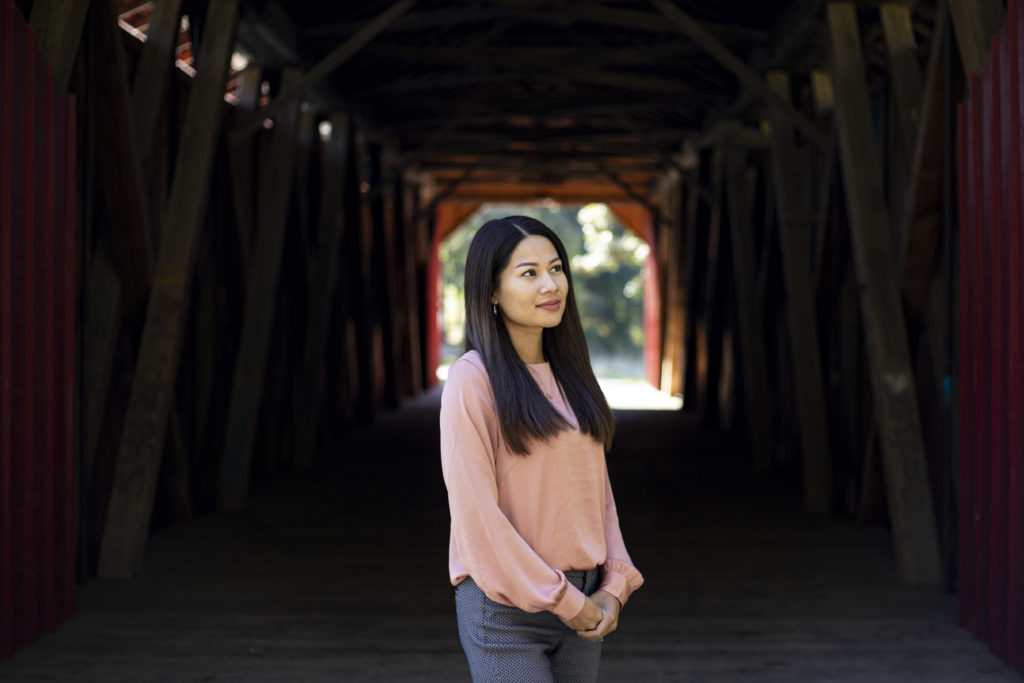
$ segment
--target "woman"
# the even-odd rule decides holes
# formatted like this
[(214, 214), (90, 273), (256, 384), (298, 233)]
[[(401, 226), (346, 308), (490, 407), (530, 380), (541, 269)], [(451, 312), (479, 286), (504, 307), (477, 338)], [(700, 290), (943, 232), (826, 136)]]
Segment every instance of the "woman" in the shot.
[(614, 430), (613, 417), (591, 368), (564, 247), (552, 230), (533, 218), (514, 216), (487, 222), (474, 237), (466, 260), (466, 353), (451, 366), (441, 400), (441, 455), (451, 514), (449, 572), (455, 590), (459, 632), (474, 681), (596, 681), (602, 638), (616, 629), (620, 608), (644, 580), (625, 551), (605, 463)]

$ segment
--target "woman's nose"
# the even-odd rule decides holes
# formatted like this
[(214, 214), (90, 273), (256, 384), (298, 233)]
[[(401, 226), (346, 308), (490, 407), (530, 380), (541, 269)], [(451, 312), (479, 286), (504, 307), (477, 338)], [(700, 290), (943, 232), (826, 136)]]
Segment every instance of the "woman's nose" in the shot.
[(542, 283), (542, 287), (541, 291), (544, 292), (551, 291), (557, 288), (555, 280), (551, 273), (546, 272), (543, 277)]

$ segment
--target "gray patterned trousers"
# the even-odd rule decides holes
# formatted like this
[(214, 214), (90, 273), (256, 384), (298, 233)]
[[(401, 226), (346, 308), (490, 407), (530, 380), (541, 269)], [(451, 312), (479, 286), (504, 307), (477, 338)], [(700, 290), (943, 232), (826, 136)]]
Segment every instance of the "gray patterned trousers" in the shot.
[[(602, 643), (592, 643), (581, 638), (552, 613), (547, 611), (531, 613), (490, 600), (470, 577), (456, 585), (455, 594), (459, 636), (468, 661), (474, 683), (592, 683), (597, 680)], [(588, 596), (596, 591), (600, 580), (600, 569), (565, 572), (567, 579)]]

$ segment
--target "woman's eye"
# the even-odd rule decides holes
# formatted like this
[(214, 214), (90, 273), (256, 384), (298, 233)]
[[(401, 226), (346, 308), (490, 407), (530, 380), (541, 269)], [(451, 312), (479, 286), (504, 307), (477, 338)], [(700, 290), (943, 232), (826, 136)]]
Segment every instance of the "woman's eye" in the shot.
[(561, 264), (557, 264), (552, 267), (552, 272), (553, 272), (557, 273), (562, 272), (562, 268)]
[(535, 275), (535, 271), (533, 269), (529, 269), (529, 270), (523, 272), (522, 275), (525, 276), (531, 276)]

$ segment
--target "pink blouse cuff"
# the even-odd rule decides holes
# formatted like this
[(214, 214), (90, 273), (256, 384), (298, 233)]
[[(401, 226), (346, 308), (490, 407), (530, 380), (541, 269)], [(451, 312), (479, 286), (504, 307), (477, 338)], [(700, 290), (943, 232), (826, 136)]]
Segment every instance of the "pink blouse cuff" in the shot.
[(578, 615), (583, 608), (587, 597), (578, 589), (573, 585), (567, 581), (566, 591), (561, 600), (550, 611), (563, 620), (570, 620)]
[(608, 571), (604, 571), (599, 589), (608, 592), (619, 600), (621, 606), (625, 606), (631, 591), (630, 591), (626, 577), (621, 574)]

